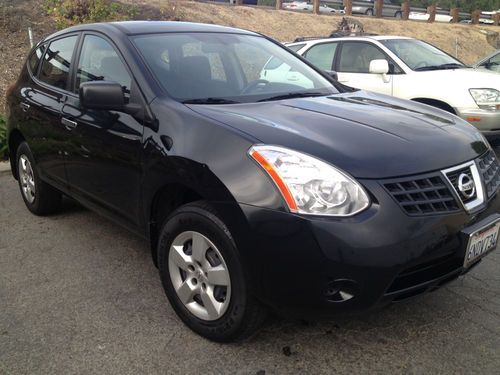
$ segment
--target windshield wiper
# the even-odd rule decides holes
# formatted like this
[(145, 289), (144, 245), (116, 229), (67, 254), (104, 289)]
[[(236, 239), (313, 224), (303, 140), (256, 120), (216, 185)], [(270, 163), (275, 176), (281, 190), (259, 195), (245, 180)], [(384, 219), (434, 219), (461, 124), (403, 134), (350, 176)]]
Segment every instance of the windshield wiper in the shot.
[(209, 97), (207, 98), (189, 99), (182, 102), (184, 104), (236, 104), (241, 102), (222, 98), (217, 98)]
[(267, 98), (259, 100), (257, 101), (261, 102), (277, 100), (289, 99), (296, 98), (313, 97), (322, 96), (326, 96), (330, 94), (328, 93), (316, 92), (292, 92), (290, 93), (274, 96)]
[(420, 67), (413, 70), (418, 71), (427, 71), (436, 70), (455, 69), (462, 68), (466, 67), (462, 64), (454, 63), (446, 63), (448, 64), (444, 64), (431, 66)]

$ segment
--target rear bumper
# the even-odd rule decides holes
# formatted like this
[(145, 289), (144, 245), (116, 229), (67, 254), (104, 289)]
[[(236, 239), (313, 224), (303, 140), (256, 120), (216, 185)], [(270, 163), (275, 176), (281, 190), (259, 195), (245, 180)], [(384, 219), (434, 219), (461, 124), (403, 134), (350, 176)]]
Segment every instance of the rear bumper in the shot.
[[(245, 217), (245, 228), (238, 228), (234, 237), (245, 261), (257, 296), (266, 304), (282, 315), (319, 318), (368, 310), (436, 289), (467, 271), (463, 267), (466, 242), (461, 232), (465, 228), (500, 212), (500, 193), (493, 197), (481, 212), (470, 215), (464, 211), (452, 214), (418, 217), (407, 216), (390, 198), (379, 194), (374, 185), (368, 189), (376, 194), (375, 204), (368, 210), (352, 218), (340, 219), (309, 217), (244, 205), (238, 205)], [(345, 293), (339, 299), (339, 290), (352, 294), (353, 298), (343, 300)]]

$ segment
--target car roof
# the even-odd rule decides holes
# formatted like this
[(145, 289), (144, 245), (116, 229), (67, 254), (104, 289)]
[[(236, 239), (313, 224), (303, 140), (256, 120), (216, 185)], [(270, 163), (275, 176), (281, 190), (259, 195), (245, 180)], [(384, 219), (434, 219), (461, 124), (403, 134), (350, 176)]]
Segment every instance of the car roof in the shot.
[(130, 35), (161, 33), (190, 32), (225, 33), (232, 33), (252, 35), (260, 35), (253, 32), (241, 29), (210, 24), (170, 21), (123, 21), (119, 22), (99, 23), (77, 25), (52, 34), (43, 40), (51, 39), (60, 35), (72, 32), (85, 31), (91, 31), (119, 33)]
[(307, 38), (303, 40), (298, 40), (295, 42), (286, 43), (286, 45), (291, 45), (307, 43), (312, 44), (320, 42), (328, 41), (351, 40), (376, 40), (378, 41), (396, 39), (415, 39), (408, 37), (401, 36), (379, 35), (356, 35), (354, 36), (330, 37)]

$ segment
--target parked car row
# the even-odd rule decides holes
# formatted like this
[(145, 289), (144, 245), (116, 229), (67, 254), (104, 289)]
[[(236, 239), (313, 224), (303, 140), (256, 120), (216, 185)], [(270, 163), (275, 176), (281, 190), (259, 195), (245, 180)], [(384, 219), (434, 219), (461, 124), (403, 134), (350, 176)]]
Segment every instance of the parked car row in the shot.
[[(402, 13), (400, 4), (395, 0), (384, 0), (384, 6), (382, 9), (382, 17), (389, 17), (402, 18)], [(374, 0), (366, 0), (366, 4), (354, 4), (352, 8), (352, 14), (362, 14), (370, 16), (375, 15)]]
[[(385, 0), (382, 10), (382, 16), (388, 18), (402, 18), (402, 14), (401, 2), (397, 0)], [(352, 14), (357, 14), (371, 16), (375, 15), (374, 0), (366, 0), (358, 2), (354, 2), (352, 9)], [(320, 13), (345, 13), (344, 7), (341, 1), (328, 1), (320, 4)], [(284, 2), (282, 8), (290, 10), (296, 10), (313, 11), (312, 1), (308, 0)], [(409, 20), (428, 22), (430, 15), (425, 10), (415, 11), (409, 12)], [(490, 12), (484, 11), (478, 22), (482, 24), (493, 24), (494, 22), (491, 16), (496, 13), (495, 11)], [(452, 21), (453, 17), (448, 14), (443, 14), (437, 13), (435, 16), (435, 22), (441, 22), (448, 23)], [(460, 23), (471, 23), (471, 19), (462, 19)]]
[[(464, 118), (486, 133), (499, 132), (499, 74), (470, 68), (436, 48), (415, 39), (396, 37), (356, 37), (317, 39), (285, 46), (258, 33), (220, 26), (178, 22), (137, 21), (78, 25), (43, 38), (28, 54), (17, 82), (8, 89), (6, 118), (11, 167), (27, 209), (37, 215), (55, 214), (64, 194), (142, 236), (148, 243), (169, 304), (188, 327), (208, 339), (226, 342), (248, 337), (258, 329), (268, 311), (299, 318), (322, 317), (371, 310), (434, 290), (466, 273), (492, 251), (498, 250), (500, 227), (500, 163), (486, 138)], [(338, 70), (338, 80), (324, 70)]]
[[(311, 1), (293, 1), (291, 2), (287, 2), (283, 3), (283, 8), (290, 10), (296, 10), (313, 11), (313, 5)], [(319, 10), (320, 13), (332, 13), (343, 14), (346, 12), (342, 9), (337, 9), (324, 3), (320, 3)]]
[[(498, 70), (499, 53), (489, 57), (479, 65), (485, 68), (480, 70), (467, 66), (455, 58), (429, 44), (419, 40), (404, 37), (384, 36), (355, 36), (357, 37), (321, 38), (288, 44), (289, 47), (323, 70), (336, 72), (340, 83), (356, 88), (416, 101), (434, 106), (454, 114), (468, 121), (479, 129), (487, 136), (493, 138), (500, 137), (500, 75), (492, 71)], [(282, 76), (284, 80), (291, 82), (302, 79), (294, 71)], [(267, 66), (262, 76), (272, 75)]]

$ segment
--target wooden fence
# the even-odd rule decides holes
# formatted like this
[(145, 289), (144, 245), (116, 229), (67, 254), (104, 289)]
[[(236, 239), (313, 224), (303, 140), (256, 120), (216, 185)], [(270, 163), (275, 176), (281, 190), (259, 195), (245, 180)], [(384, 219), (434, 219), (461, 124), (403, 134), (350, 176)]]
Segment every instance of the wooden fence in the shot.
[[(345, 7), (345, 14), (351, 16), (353, 4), (365, 5), (370, 3), (350, 0), (344, 0), (342, 1), (331, 1), (334, 3), (342, 3)], [(436, 5), (432, 5), (425, 9), (418, 9), (425, 11), (429, 16), (428, 22), (434, 22), (436, 18), (436, 14), (443, 14), (443, 11), (437, 9)], [(406, 0), (402, 2), (401, 8), (402, 18), (404, 20), (408, 20), (411, 9), (411, 0)], [(382, 17), (382, 10), (384, 6), (384, 0), (374, 0), (374, 16), (380, 18)], [(465, 13), (461, 13), (459, 8), (454, 8), (449, 11), (449, 14), (452, 18), (451, 22), (456, 23), (460, 21), (460, 17)], [(473, 24), (478, 24), (481, 17), (481, 10), (476, 10), (470, 14), (471, 22)], [(318, 14), (320, 13), (320, 3), (327, 3), (323, 0), (313, 0), (313, 13)], [(494, 25), (499, 25), (500, 21), (500, 13), (497, 12), (490, 16)], [(284, 0), (276, 0), (276, 9), (283, 9)], [(236, 0), (235, 5), (243, 5), (243, 0)], [(394, 7), (394, 5), (390, 5), (390, 7)]]

